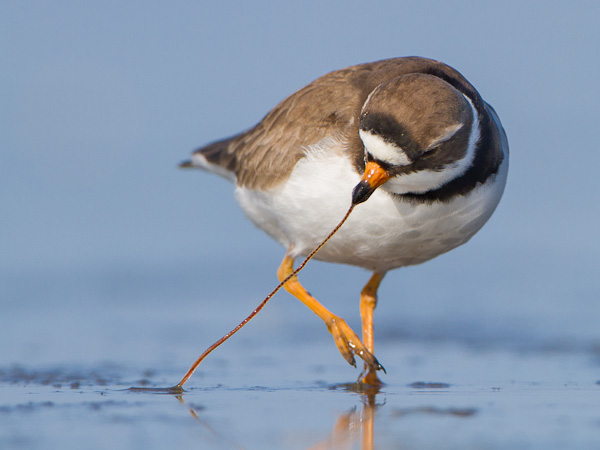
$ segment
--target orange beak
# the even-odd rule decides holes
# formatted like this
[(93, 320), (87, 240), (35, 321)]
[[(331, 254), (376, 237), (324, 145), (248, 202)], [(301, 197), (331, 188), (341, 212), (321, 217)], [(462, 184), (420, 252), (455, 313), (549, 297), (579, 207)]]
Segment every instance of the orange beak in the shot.
[(352, 204), (355, 205), (366, 201), (377, 188), (382, 185), (391, 178), (391, 175), (375, 162), (369, 161), (366, 165), (364, 174), (360, 182), (354, 188), (352, 196)]

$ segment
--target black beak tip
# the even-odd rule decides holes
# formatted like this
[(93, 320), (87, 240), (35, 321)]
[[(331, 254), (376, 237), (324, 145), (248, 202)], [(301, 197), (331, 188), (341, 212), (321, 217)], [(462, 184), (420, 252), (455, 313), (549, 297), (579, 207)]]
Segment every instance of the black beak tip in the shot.
[(356, 185), (353, 191), (352, 196), (352, 204), (355, 205), (365, 202), (371, 195), (375, 190), (370, 186), (368, 182), (362, 181)]

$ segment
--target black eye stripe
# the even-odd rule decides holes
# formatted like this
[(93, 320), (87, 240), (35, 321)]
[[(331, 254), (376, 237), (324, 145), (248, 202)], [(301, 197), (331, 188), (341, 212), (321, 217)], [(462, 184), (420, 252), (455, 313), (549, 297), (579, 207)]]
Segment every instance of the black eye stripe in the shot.
[(367, 151), (365, 153), (365, 162), (374, 162), (380, 166), (383, 169), (388, 172), (392, 171), (392, 170), (395, 166), (391, 164), (374, 157), (372, 154)]

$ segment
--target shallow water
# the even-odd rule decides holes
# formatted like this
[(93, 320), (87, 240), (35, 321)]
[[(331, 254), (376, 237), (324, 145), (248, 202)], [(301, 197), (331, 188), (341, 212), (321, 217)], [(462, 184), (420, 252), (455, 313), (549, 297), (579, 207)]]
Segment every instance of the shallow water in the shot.
[[(537, 295), (545, 297), (542, 309), (535, 295), (513, 297), (522, 287), (508, 284), (496, 292), (489, 276), (479, 276), (476, 263), (466, 259), (458, 268), (442, 258), (422, 267), (390, 274), (384, 282), (376, 315), (376, 356), (387, 369), (380, 392), (364, 394), (351, 387), (359, 372), (341, 358), (322, 322), (285, 292), (277, 295), (258, 317), (205, 360), (187, 384), (183, 395), (130, 391), (129, 387), (162, 388), (175, 385), (198, 355), (246, 316), (272, 287), (277, 260), (267, 251), (259, 264), (249, 266), (233, 260), (197, 267), (148, 268), (140, 265), (116, 269), (35, 271), (4, 278), (8, 295), (0, 321), (2, 331), (0, 377), (0, 448), (30, 449), (239, 448), (255, 449), (362, 448), (551, 449), (600, 447), (600, 352), (592, 280), (566, 302), (551, 284), (538, 286)], [(307, 286), (355, 329), (359, 328), (356, 296), (368, 275), (356, 269), (313, 263), (301, 275)], [(474, 277), (467, 286), (451, 282), (466, 268)], [(493, 261), (480, 270), (485, 274), (494, 271)], [(523, 259), (506, 268), (518, 272)], [(423, 283), (435, 274), (437, 283)]]
[[(520, 448), (597, 448), (600, 443), (600, 411), (598, 407), (598, 355), (581, 353), (518, 354), (504, 351), (467, 350), (455, 345), (405, 344), (398, 358), (388, 368), (387, 384), (376, 394), (354, 392), (351, 385), (332, 383), (326, 380), (347, 378), (350, 372), (337, 359), (318, 365), (305, 364), (305, 356), (323, 354), (319, 344), (310, 344), (292, 358), (281, 346), (250, 363), (244, 358), (217, 359), (210, 368), (195, 375), (182, 395), (134, 392), (127, 389), (131, 386), (167, 387), (181, 375), (173, 370), (144, 370), (140, 368), (105, 365), (89, 368), (60, 367), (41, 369), (14, 367), (2, 369), (0, 414), (2, 418), (0, 444), (1, 448), (167, 448), (290, 448), (423, 448)], [(395, 342), (381, 344), (382, 359), (396, 353)]]
[[(583, 328), (573, 339), (565, 341), (510, 320), (482, 324), (470, 318), (466, 305), (455, 318), (448, 318), (441, 303), (422, 316), (403, 305), (405, 319), (397, 308), (382, 308), (377, 329), (376, 354), (389, 373), (381, 375), (385, 385), (376, 393), (357, 392), (352, 382), (359, 374), (342, 360), (322, 324), (290, 299), (278, 299), (253, 322), (206, 359), (179, 395), (128, 390), (131, 386), (153, 388), (175, 385), (200, 351), (238, 322), (255, 304), (254, 290), (223, 286), (213, 292), (207, 282), (205, 296), (216, 296), (213, 303), (185, 297), (169, 304), (163, 290), (145, 296), (142, 304), (131, 299), (142, 297), (119, 285), (130, 301), (111, 291), (111, 295), (76, 289), (76, 282), (69, 285), (77, 295), (64, 293), (63, 302), (30, 309), (26, 301), (11, 304), (2, 320), (3, 329), (15, 342), (1, 345), (7, 363), (0, 367), (0, 448), (30, 449), (69, 448), (105, 449), (200, 448), (294, 449), (361, 448), (531, 449), (592, 448), (600, 447), (600, 354), (592, 330)], [(82, 286), (94, 286), (92, 274), (79, 278)], [(249, 269), (246, 276), (260, 280), (261, 275)], [(226, 300), (228, 291), (237, 295)], [(174, 286), (182, 281), (175, 277)]]

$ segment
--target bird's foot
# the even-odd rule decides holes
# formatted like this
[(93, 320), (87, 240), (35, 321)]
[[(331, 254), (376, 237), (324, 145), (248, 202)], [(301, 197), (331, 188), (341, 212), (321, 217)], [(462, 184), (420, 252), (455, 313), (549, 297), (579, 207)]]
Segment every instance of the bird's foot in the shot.
[(369, 386), (378, 388), (383, 386), (383, 382), (379, 378), (375, 370), (371, 369), (366, 363), (365, 367), (362, 373), (359, 375), (358, 382)]
[(380, 364), (373, 354), (368, 350), (352, 329), (348, 326), (344, 320), (334, 315), (327, 324), (329, 332), (333, 335), (336, 346), (346, 361), (356, 368), (355, 355), (362, 359), (368, 367), (367, 377), (372, 372), (376, 379), (375, 372), (379, 370), (385, 371), (384, 367)]

